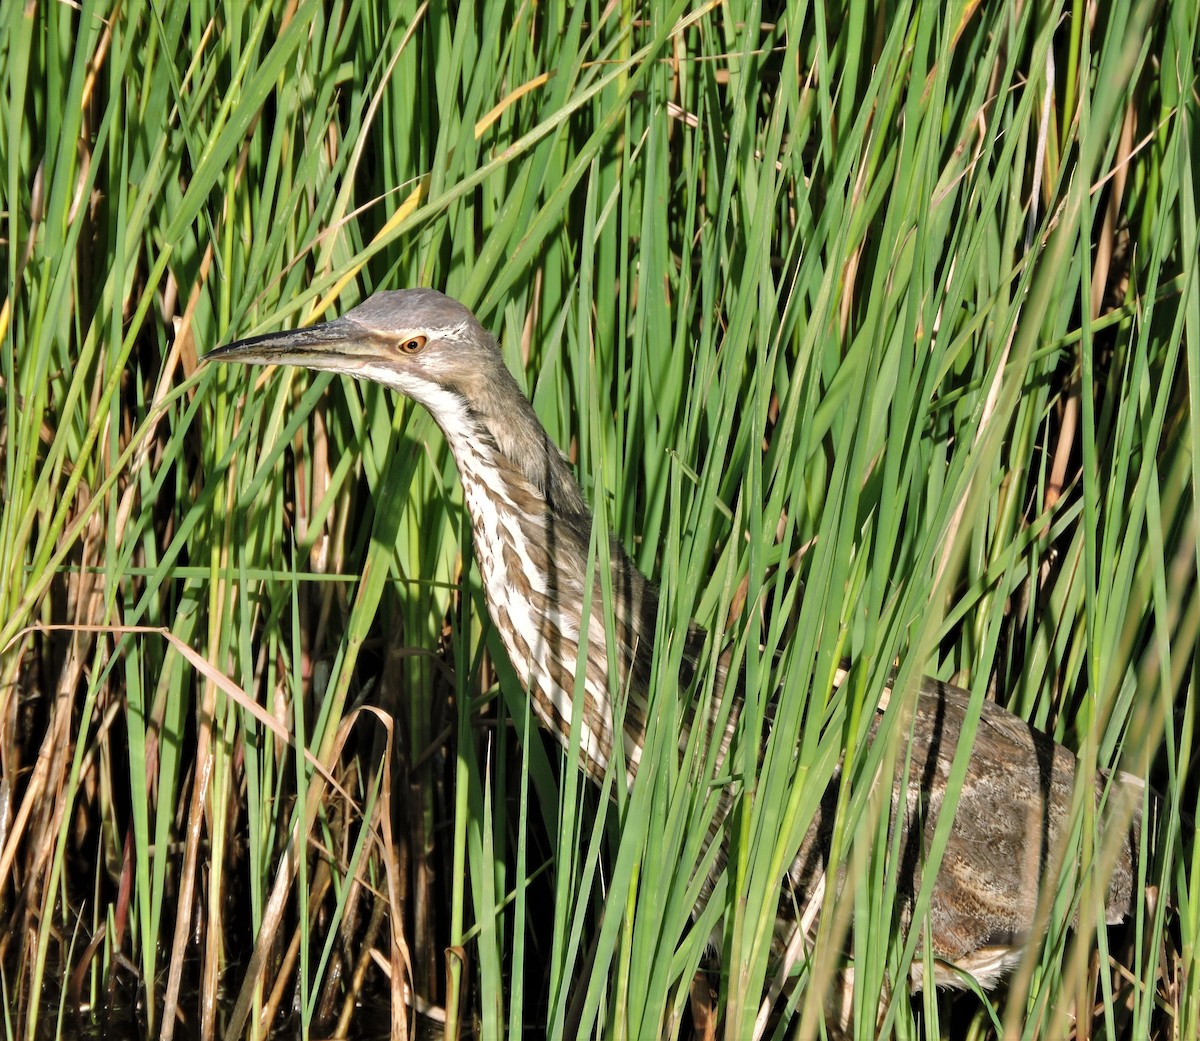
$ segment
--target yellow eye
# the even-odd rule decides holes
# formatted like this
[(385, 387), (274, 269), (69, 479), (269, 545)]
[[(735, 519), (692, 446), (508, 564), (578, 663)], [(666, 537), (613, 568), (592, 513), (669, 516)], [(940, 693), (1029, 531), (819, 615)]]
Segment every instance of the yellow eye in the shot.
[(407, 339), (401, 343), (400, 349), (403, 353), (411, 355), (419, 353), (425, 346), (428, 339), (422, 335), (417, 335)]

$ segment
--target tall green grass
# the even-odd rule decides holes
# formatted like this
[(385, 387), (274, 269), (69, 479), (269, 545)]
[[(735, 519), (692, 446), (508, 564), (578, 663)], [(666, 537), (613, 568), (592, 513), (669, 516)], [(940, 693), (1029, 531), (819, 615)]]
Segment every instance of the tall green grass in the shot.
[[(1156, 892), (1124, 931), (1100, 929), (1103, 867), (1085, 804), (1075, 834), (1082, 866), (1048, 888), (1046, 931), (1003, 996), (886, 1000), (880, 1030), (898, 1037), (1195, 1037), (1200, 1025), (1194, 751), (1200, 360), (1195, 119), (1198, 14), (1187, 4), (716, 4), (400, 4), (85, 3), (5, 4), (0, 15), (0, 183), (6, 292), (0, 310), (0, 1005), (5, 1036), (33, 1038), (87, 1019), (191, 1036), (353, 1036), (444, 1021), (446, 1035), (672, 1036), (693, 1031), (692, 981), (706, 972), (724, 1037), (812, 1035), (853, 927), (854, 1030), (873, 1037), (890, 984), (927, 956), (923, 933), (891, 928), (896, 883), (871, 779), (904, 751), (904, 696), (893, 698), (877, 743), (864, 738), (892, 668), (902, 695), (926, 672), (996, 699), (1079, 752), (1081, 778), (1115, 767), (1150, 778), (1163, 798), (1155, 827), (1144, 830), (1140, 883)], [(227, 339), (338, 314), (377, 289), (423, 284), (457, 295), (493, 330), (552, 436), (570, 455), (597, 516), (593, 550), (603, 561), (611, 530), (663, 589), (655, 675), (675, 676), (689, 618), (712, 631), (699, 697), (727, 643), (748, 674), (736, 752), (719, 770), (699, 730), (677, 755), (685, 704), (662, 682), (637, 783), (592, 791), (557, 746), (540, 737), (486, 615), (453, 466), (429, 417), (375, 387), (295, 372), (197, 371), (197, 357)], [(776, 981), (769, 948), (782, 877), (841, 755), (834, 856), (850, 881), (789, 981)], [(692, 920), (717, 793), (733, 787), (729, 863), (706, 910)], [(856, 662), (845, 684), (832, 683), (843, 655)]]

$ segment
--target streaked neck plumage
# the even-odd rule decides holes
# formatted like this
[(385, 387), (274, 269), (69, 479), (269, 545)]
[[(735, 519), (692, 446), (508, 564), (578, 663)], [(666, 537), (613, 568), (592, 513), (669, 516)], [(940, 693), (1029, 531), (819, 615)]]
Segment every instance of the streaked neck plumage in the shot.
[[(488, 610), (520, 680), (527, 685), (541, 723), (566, 745), (574, 718), (579, 715), (580, 745), (588, 774), (602, 778), (611, 757), (616, 715), (621, 720), (625, 764), (631, 776), (636, 770), (644, 740), (646, 699), (657, 610), (657, 593), (636, 569), (618, 542), (612, 540), (615, 677), (622, 697), (610, 697), (602, 584), (598, 576), (593, 579), (584, 653), (580, 656), (580, 626), (587, 589), (586, 565), (593, 520), (565, 458), (547, 434), (513, 376), (502, 366), (498, 349), (491, 352), (498, 364), (471, 396), (427, 383), (397, 387), (428, 408), (445, 436), (459, 469)], [(576, 697), (577, 664), (584, 667), (582, 696)]]

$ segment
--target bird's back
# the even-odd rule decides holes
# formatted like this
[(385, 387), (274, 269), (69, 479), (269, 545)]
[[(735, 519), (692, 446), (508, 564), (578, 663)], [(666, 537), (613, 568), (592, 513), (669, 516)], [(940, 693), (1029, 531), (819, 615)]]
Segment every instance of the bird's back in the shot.
[[(988, 988), (1018, 960), (1025, 944), (1036, 932), (1037, 908), (1045, 886), (1058, 880), (1070, 825), (1077, 759), (1067, 748), (995, 703), (984, 700), (969, 753), (970, 759), (929, 902), (929, 923), (935, 957), (940, 963), (936, 981), (941, 986), (965, 986), (957, 968), (969, 973)], [(915, 701), (907, 740), (899, 748), (892, 792), (890, 840), (899, 827), (896, 912), (902, 930), (907, 930), (945, 800), (951, 769), (969, 710), (970, 694), (955, 686), (926, 679)], [(1094, 791), (1102, 825), (1096, 853), (1110, 862), (1105, 921), (1115, 925), (1129, 913), (1133, 898), (1135, 858), (1144, 786), (1131, 776), (1098, 774)], [(836, 776), (789, 872), (787, 902), (804, 907), (817, 891), (827, 903), (825, 868), (831, 838), (837, 781)], [(922, 967), (913, 965), (918, 984)]]

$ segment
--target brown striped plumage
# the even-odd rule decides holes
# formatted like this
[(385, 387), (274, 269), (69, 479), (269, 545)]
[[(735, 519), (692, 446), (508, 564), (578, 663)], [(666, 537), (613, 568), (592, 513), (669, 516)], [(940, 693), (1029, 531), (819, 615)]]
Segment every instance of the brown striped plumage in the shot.
[[(518, 675), (526, 682), (540, 722), (565, 745), (570, 732), (592, 519), (577, 483), (502, 360), (495, 342), (465, 307), (433, 290), (382, 292), (336, 321), (309, 329), (264, 336), (220, 348), (208, 358), (251, 363), (300, 365), (378, 381), (425, 405), (442, 429), (458, 465), (489, 611)], [(961, 970), (989, 987), (1014, 963), (1032, 930), (1041, 881), (1055, 876), (1071, 804), (1076, 758), (1053, 740), (994, 704), (985, 703), (971, 754), (971, 763), (932, 895), (930, 921), (939, 985), (963, 986)], [(899, 774), (893, 786), (893, 828), (900, 828), (899, 925), (907, 929), (925, 850), (936, 826), (946, 781), (969, 704), (964, 690), (927, 680), (916, 702), (907, 787)], [(658, 594), (615, 540), (610, 544), (618, 690), (627, 697), (621, 736), (629, 777), (636, 773), (644, 737)], [(615, 740), (601, 582), (594, 578), (583, 659), (586, 663), (581, 734), (582, 768), (596, 781), (605, 775)], [(787, 875), (780, 916), (779, 947), (792, 960), (825, 899), (825, 864), (837, 778)], [(1106, 802), (1126, 801), (1119, 819), (1132, 822), (1119, 841), (1106, 904), (1107, 921), (1119, 922), (1130, 908), (1134, 886), (1134, 853), (1143, 786), (1123, 775)], [(684, 687), (696, 664), (705, 633), (693, 625), (686, 636)], [(717, 694), (735, 699), (723, 748), (738, 723), (741, 689), (720, 676)], [(922, 985), (918, 964), (911, 983)], [(1098, 800), (1106, 784), (1097, 780)]]

